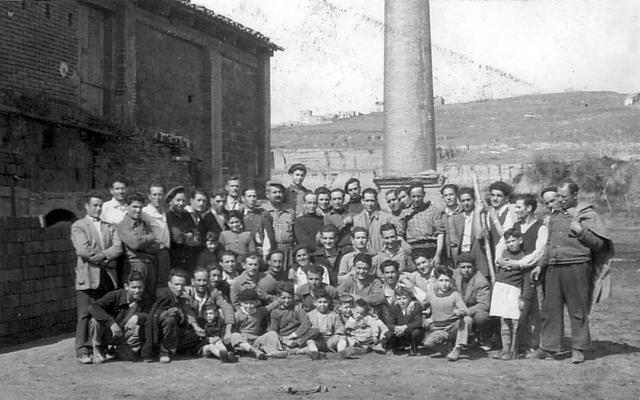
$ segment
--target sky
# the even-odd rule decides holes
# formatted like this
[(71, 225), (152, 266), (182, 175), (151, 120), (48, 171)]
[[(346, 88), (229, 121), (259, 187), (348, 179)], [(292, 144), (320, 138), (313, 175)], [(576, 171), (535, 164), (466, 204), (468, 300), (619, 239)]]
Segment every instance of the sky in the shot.
[[(608, 90), (624, 93), (640, 92), (640, 0), (432, 0), (430, 4), (435, 90), (450, 102), (471, 101), (489, 97), (507, 97), (519, 94), (557, 92), (572, 90)], [(271, 68), (272, 123), (298, 119), (298, 111), (311, 110), (316, 114), (353, 110), (367, 113), (373, 108), (375, 101), (382, 100), (384, 0), (192, 0), (264, 34), (286, 50), (273, 55)], [(520, 83), (507, 81), (493, 73), (477, 71), (483, 64), (518, 78)]]

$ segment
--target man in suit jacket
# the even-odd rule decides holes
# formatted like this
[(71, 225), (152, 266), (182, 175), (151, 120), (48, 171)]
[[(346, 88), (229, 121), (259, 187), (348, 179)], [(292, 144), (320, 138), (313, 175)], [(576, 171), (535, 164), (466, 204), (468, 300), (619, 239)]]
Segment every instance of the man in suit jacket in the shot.
[(453, 256), (456, 264), (460, 254), (465, 253), (469, 253), (475, 258), (475, 268), (486, 277), (490, 277), (489, 268), (483, 247), (485, 240), (481, 223), (482, 223), (480, 216), (481, 210), (476, 208), (474, 189), (467, 187), (463, 187), (458, 190), (459, 201), (463, 212), (451, 216), (451, 225), (453, 230), (450, 240)]
[(454, 279), (456, 287), (467, 307), (468, 313), (464, 318), (467, 326), (478, 331), (481, 337), (481, 342), (485, 337), (490, 326), (489, 321), (489, 311), (491, 300), (491, 287), (487, 279), (477, 269), (475, 265), (475, 258), (469, 253), (461, 253), (457, 259), (457, 267), (454, 271)]
[(115, 227), (108, 224), (100, 219), (103, 201), (101, 194), (91, 193), (86, 196), (85, 204), (86, 216), (73, 224), (71, 228), (71, 239), (77, 255), (77, 261), (75, 271), (76, 280), (75, 284), (77, 304), (76, 353), (79, 362), (86, 364), (91, 363), (92, 344), (88, 332), (90, 316), (89, 311), (89, 305), (117, 286), (116, 260), (122, 252), (122, 244)]

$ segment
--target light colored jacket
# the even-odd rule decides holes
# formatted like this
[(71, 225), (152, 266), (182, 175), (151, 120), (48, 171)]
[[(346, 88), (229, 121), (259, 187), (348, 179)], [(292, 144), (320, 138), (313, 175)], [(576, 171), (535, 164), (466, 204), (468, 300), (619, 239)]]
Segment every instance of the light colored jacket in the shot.
[[(77, 255), (77, 261), (75, 271), (76, 278), (75, 289), (80, 290), (97, 289), (100, 285), (100, 271), (103, 267), (112, 281), (117, 288), (116, 260), (122, 252), (122, 244), (117, 232), (116, 228), (103, 221), (100, 222), (102, 239), (91, 219), (88, 216), (73, 223), (71, 227), (71, 239)], [(104, 262), (100, 264), (92, 263), (89, 259), (101, 252), (106, 258)]]

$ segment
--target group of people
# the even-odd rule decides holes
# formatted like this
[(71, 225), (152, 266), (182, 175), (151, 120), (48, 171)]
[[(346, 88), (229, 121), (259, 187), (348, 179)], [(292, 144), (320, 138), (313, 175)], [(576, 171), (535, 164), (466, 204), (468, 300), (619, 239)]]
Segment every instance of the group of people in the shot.
[(236, 363), (239, 354), (263, 359), (305, 354), (315, 361), (332, 351), (345, 358), (366, 352), (420, 355), (423, 347), (433, 355), (457, 361), (465, 348), (478, 345), (496, 359), (554, 358), (561, 349), (564, 306), (568, 309), (573, 340), (572, 362), (581, 363), (590, 343), (588, 316), (593, 296), (594, 278), (613, 249), (601, 219), (592, 207), (578, 202), (578, 186), (569, 180), (543, 190), (539, 195), (546, 208), (544, 220), (536, 218), (538, 199), (532, 194), (513, 194), (510, 185), (500, 181), (490, 184), (486, 201), (472, 188), (446, 184), (441, 189), (443, 209), (425, 200), (425, 190), (420, 182), (383, 193), (387, 207), (379, 205), (378, 192), (372, 188), (361, 189), (359, 179), (349, 179), (343, 189), (320, 187), (313, 191), (302, 186), (307, 172), (303, 164), (292, 165), (290, 186), (268, 181), (265, 202), (259, 200), (257, 187), (244, 187), (240, 176), (227, 177), (224, 189), (208, 193), (195, 189), (188, 196), (181, 185), (166, 191), (161, 184), (151, 184), (147, 194), (129, 193), (126, 179), (118, 177), (110, 185), (111, 199), (105, 202), (100, 193), (88, 193), (85, 200), (86, 217), (72, 224), (71, 237), (77, 254), (76, 277), (77, 306), (76, 355), (81, 364), (101, 363), (111, 358), (170, 361), (177, 351)]

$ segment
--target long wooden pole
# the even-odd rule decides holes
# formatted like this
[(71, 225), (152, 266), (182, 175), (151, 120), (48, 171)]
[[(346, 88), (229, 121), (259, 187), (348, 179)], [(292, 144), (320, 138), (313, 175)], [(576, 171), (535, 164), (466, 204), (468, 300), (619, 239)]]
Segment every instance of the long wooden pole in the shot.
[[(483, 217), (486, 222), (486, 215), (481, 215), (481, 223), (483, 231), (483, 235), (485, 242), (485, 257), (486, 255), (492, 286), (495, 282), (495, 270), (494, 266), (491, 246), (489, 238), (489, 234), (488, 229), (486, 223), (482, 223)], [(472, 176), (473, 184), (476, 200), (477, 202), (483, 201), (481, 197), (478, 178), (475, 172), (472, 172)], [(487, 212), (486, 208), (485, 206), (484, 213)]]

